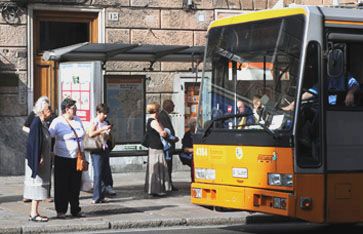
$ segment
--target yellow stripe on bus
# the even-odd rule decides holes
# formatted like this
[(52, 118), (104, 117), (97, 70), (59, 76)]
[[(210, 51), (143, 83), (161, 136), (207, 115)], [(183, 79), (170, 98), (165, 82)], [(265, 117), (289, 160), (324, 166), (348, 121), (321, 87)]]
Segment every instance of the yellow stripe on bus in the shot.
[(229, 25), (242, 23), (251, 22), (268, 19), (283, 17), (295, 15), (302, 14), (306, 15), (308, 13), (303, 9), (305, 8), (285, 8), (281, 9), (275, 9), (259, 11), (251, 13), (242, 14), (237, 16), (234, 16), (217, 20), (211, 23), (209, 29), (217, 27)]

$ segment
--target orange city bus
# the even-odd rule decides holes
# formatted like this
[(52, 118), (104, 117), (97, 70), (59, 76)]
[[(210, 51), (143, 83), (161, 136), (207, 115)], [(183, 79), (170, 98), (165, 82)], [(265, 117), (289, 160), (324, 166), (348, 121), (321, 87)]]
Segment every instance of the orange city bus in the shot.
[(303, 7), (267, 10), (227, 18), (215, 21), (209, 26), (198, 112), (198, 125), (194, 140), (194, 164), (195, 180), (191, 187), (192, 203), (207, 206), (221, 207), (293, 217), (317, 223), (354, 223), (363, 221), (363, 88), (359, 87), (363, 80), (363, 11), (356, 9), (310, 7)]

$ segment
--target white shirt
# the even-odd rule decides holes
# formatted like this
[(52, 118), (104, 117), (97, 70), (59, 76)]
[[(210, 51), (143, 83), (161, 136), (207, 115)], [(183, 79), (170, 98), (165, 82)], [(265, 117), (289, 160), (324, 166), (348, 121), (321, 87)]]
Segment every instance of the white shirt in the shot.
[(68, 158), (76, 158), (78, 150), (77, 139), (79, 142), (83, 152), (83, 146), (82, 139), (85, 133), (82, 123), (79, 117), (74, 116), (73, 120), (68, 121), (76, 132), (78, 137), (78, 139), (63, 116), (59, 116), (53, 120), (49, 128), (50, 135), (55, 138), (54, 153), (55, 155)]
[(108, 123), (106, 121), (100, 122), (98, 118), (96, 117), (90, 121), (96, 126), (96, 130), (98, 130), (106, 126), (108, 126)]

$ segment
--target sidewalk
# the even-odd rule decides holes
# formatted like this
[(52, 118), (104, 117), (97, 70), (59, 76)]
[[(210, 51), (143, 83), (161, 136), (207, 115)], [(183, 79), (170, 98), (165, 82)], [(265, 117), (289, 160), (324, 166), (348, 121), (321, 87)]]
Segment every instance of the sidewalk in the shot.
[(244, 212), (219, 212), (191, 204), (189, 195), (190, 183), (190, 171), (173, 172), (173, 181), (180, 191), (172, 192), (169, 196), (162, 198), (148, 198), (143, 191), (145, 173), (113, 174), (114, 182), (114, 188), (118, 194), (114, 197), (109, 199), (109, 203), (99, 204), (91, 204), (92, 194), (81, 192), (81, 197), (80, 199), (82, 210), (87, 217), (81, 218), (74, 218), (67, 216), (66, 220), (55, 219), (56, 213), (54, 209), (54, 203), (43, 202), (40, 204), (41, 214), (49, 217), (51, 219), (46, 223), (37, 223), (28, 221), (28, 217), (30, 209), (30, 203), (22, 203), (23, 177), (0, 177), (0, 233), (36, 233), (89, 231), (113, 229), (121, 229), (188, 225), (192, 226), (203, 225), (238, 224), (244, 223), (248, 213)]

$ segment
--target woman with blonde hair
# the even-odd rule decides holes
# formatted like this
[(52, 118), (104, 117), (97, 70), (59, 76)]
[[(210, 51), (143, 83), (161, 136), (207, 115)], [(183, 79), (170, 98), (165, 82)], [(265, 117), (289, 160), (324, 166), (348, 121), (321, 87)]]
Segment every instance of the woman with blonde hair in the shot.
[(147, 141), (149, 150), (148, 157), (145, 186), (145, 190), (149, 195), (154, 196), (160, 196), (165, 195), (166, 192), (171, 191), (171, 184), (167, 166), (164, 156), (163, 147), (160, 137), (167, 137), (167, 134), (159, 123), (158, 121), (158, 117), (160, 110), (160, 103), (152, 102), (147, 105), (147, 112), (149, 113), (149, 117), (146, 128), (147, 132)]

